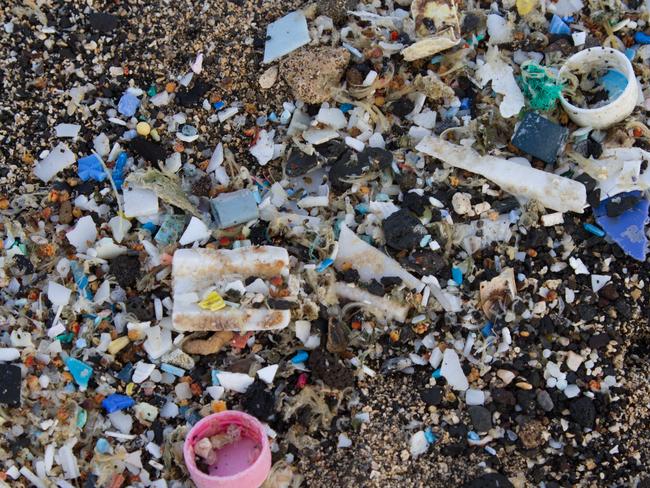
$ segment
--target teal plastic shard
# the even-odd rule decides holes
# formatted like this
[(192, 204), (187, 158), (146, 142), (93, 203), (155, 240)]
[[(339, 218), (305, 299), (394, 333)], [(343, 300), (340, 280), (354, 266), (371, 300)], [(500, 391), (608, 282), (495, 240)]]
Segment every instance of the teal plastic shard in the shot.
[(76, 383), (82, 388), (87, 388), (88, 384), (93, 372), (93, 368), (86, 364), (74, 358), (68, 357), (65, 361), (66, 365), (68, 368)]
[(222, 229), (242, 224), (258, 218), (259, 214), (257, 202), (253, 193), (245, 188), (231, 193), (223, 193), (211, 200), (212, 213), (217, 223), (218, 228)]
[(184, 215), (168, 215), (164, 219), (159, 229), (154, 238), (159, 243), (163, 245), (167, 245), (178, 242), (179, 239), (184, 229), (186, 220)]
[(265, 48), (263, 63), (269, 63), (309, 43), (310, 39), (306, 19), (303, 13), (299, 11), (294, 11), (268, 25), (266, 33), (267, 37)]

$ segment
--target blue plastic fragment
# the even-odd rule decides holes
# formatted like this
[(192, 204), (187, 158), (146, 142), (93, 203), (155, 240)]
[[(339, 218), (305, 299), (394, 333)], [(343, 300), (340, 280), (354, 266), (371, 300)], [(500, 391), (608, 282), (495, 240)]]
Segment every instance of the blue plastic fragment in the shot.
[(438, 439), (436, 435), (432, 432), (431, 428), (426, 428), (424, 432), (425, 437), (428, 443), (431, 444), (435, 443)]
[(86, 364), (81, 361), (74, 358), (68, 357), (65, 361), (66, 365), (68, 368), (75, 381), (80, 387), (85, 388), (88, 386), (88, 383), (93, 372), (93, 368)]
[(108, 441), (104, 438), (101, 438), (97, 440), (97, 442), (95, 448), (99, 454), (104, 454), (108, 453), (110, 449), (110, 445)]
[(583, 223), (583, 228), (588, 232), (594, 235), (599, 237), (603, 237), (605, 236), (605, 232), (603, 230), (596, 226), (590, 223)]
[(575, 20), (573, 16), (566, 16), (561, 18), (563, 22), (568, 23), (566, 24), (575, 22)]
[(258, 218), (259, 212), (256, 200), (254, 194), (249, 190), (244, 189), (228, 193), (222, 193), (215, 198), (211, 200), (211, 205), (212, 213), (219, 229), (222, 229), (245, 223)]
[(639, 199), (643, 194), (639, 191), (622, 193), (601, 201), (594, 211), (596, 222), (613, 241), (620, 246), (625, 253), (635, 259), (641, 261), (645, 261), (647, 251), (648, 243), (645, 233), (645, 227), (648, 222), (648, 210), (650, 206), (650, 202), (645, 198), (640, 199), (636, 204), (617, 217), (608, 217), (606, 209), (607, 202), (615, 198), (626, 196), (632, 196)]
[(76, 261), (71, 261), (70, 266), (73, 276), (75, 282), (80, 292), (84, 294), (88, 299), (92, 299), (93, 296), (91, 291), (88, 287), (88, 278), (85, 274), (81, 265)]
[(143, 224), (142, 223), (142, 228), (146, 230), (151, 234), (153, 235), (156, 231), (157, 227), (157, 225), (150, 221)]
[(134, 369), (134, 367), (132, 363), (128, 363), (124, 365), (124, 366), (116, 376), (117, 378), (125, 383), (127, 383), (131, 381), (132, 373)]
[(107, 176), (105, 171), (98, 156), (94, 154), (78, 159), (78, 174), (82, 181), (87, 181), (91, 179), (101, 182), (105, 180)]
[(456, 267), (452, 267), (452, 278), (455, 283), (460, 286), (462, 284), (463, 280), (463, 276), (462, 271), (460, 268)]
[(625, 54), (627, 58), (631, 61), (633, 60), (636, 55), (637, 50), (639, 46), (631, 46), (625, 50)]
[(471, 100), (468, 98), (462, 98), (461, 101), (460, 110), (467, 110), (471, 108)]
[(475, 432), (473, 431), (469, 431), (468, 434), (468, 439), (475, 441), (476, 441), (480, 440), (480, 436)]
[(305, 351), (298, 351), (295, 356), (291, 359), (292, 364), (296, 364), (305, 362), (308, 358), (309, 354)]
[(601, 77), (599, 81), (604, 87), (608, 93), (610, 100), (613, 100), (617, 98), (622, 94), (626, 87), (628, 82), (626, 76), (620, 72), (616, 70), (610, 69)]
[(268, 120), (272, 122), (276, 122), (278, 120), (277, 113), (276, 115), (273, 111), (268, 117)]
[(571, 31), (570, 27), (558, 16), (554, 14), (552, 18), (551, 22), (549, 26), (549, 33), (553, 34), (562, 35), (570, 35)]
[(114, 393), (102, 400), (102, 405), (108, 414), (121, 410), (126, 409), (134, 405), (135, 401), (130, 397), (125, 395)]
[(225, 102), (221, 101), (220, 101), (213, 103), (213, 108), (214, 106), (215, 110), (219, 110), (221, 109), (225, 106)]
[(347, 113), (348, 112), (354, 108), (353, 104), (349, 103), (342, 103), (339, 108), (343, 113)]
[(117, 189), (120, 190), (124, 181), (124, 174), (128, 156), (126, 152), (121, 152), (118, 156), (114, 167), (112, 173), (112, 177)]
[(159, 244), (168, 245), (177, 242), (180, 238), (185, 227), (185, 215), (175, 215), (167, 214), (161, 224), (159, 229), (154, 238)]
[(134, 95), (128, 92), (125, 92), (120, 99), (118, 103), (118, 112), (122, 115), (128, 117), (132, 117), (136, 112), (140, 104), (140, 100)]
[(185, 370), (183, 370), (183, 369), (167, 363), (162, 363), (160, 369), (163, 371), (178, 377), (183, 377), (185, 374)]
[(333, 264), (334, 260), (330, 258), (326, 258), (317, 266), (316, 271), (320, 273), (321, 272), (322, 272), (326, 269)]
[(433, 370), (432, 376), (433, 378), (438, 379), (442, 376), (441, 373), (441, 368), (439, 368), (434, 371)]
[(644, 32), (639, 32), (635, 33), (634, 38), (635, 42), (639, 43), (640, 44), (650, 44), (650, 34), (642, 33)]
[(568, 129), (534, 112), (528, 112), (518, 126), (514, 135), (511, 141), (513, 145), (522, 151), (550, 164), (555, 163), (556, 159), (568, 136)]
[(488, 337), (492, 332), (493, 328), (493, 323), (488, 321), (481, 329), (481, 333), (484, 337)]

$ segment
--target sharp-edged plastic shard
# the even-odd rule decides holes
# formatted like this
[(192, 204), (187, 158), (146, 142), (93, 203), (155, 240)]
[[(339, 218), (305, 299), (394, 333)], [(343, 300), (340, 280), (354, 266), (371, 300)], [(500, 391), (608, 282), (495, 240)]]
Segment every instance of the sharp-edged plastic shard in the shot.
[(268, 25), (266, 33), (266, 40), (263, 63), (267, 64), (309, 43), (310, 39), (306, 18), (301, 11), (294, 11)]
[(95, 242), (97, 235), (97, 228), (91, 216), (85, 216), (78, 220), (74, 228), (66, 233), (66, 236), (69, 242), (80, 252), (84, 252)]
[(354, 232), (343, 225), (341, 229), (339, 240), (339, 251), (333, 265), (340, 270), (346, 262), (351, 265), (358, 272), (362, 281), (369, 282), (375, 279), (379, 281), (383, 277), (400, 277), (403, 281), (405, 285), (412, 289), (420, 290), (425, 286), (422, 282), (403, 268), (398, 262), (380, 251), (357, 236)]
[(386, 323), (392, 321), (405, 322), (409, 310), (408, 306), (398, 303), (385, 296), (381, 297), (372, 294), (366, 290), (343, 283), (339, 282), (335, 284), (335, 291), (338, 297), (347, 300), (358, 302), (362, 302), (368, 306), (367, 310), (377, 317), (381, 323)]
[(500, 58), (497, 46), (490, 46), (485, 57), (485, 63), (479, 67), (476, 73), (477, 78), (482, 88), (490, 81), (492, 82), (492, 89), (496, 92), (505, 96), (499, 106), (501, 115), (506, 118), (516, 116), (525, 105), (525, 99), (515, 79), (512, 67)]
[(158, 213), (159, 208), (157, 195), (154, 191), (147, 189), (130, 187), (125, 189), (124, 194), (124, 212), (127, 218), (152, 215)]
[(469, 383), (464, 373), (457, 352), (450, 348), (447, 348), (444, 353), (441, 369), (441, 374), (447, 381), (454, 390), (463, 391), (467, 390), (469, 387)]
[(206, 225), (202, 220), (192, 216), (190, 221), (187, 227), (181, 237), (179, 241), (179, 245), (185, 245), (189, 244), (206, 239), (211, 235), (210, 231)]
[(57, 173), (70, 166), (76, 161), (75, 157), (66, 144), (60, 143), (50, 151), (47, 157), (37, 163), (34, 168), (34, 174), (45, 183), (49, 182)]
[(559, 212), (565, 212), (572, 211), (581, 214), (586, 204), (586, 189), (584, 185), (577, 181), (533, 168), (524, 166), (495, 156), (482, 156), (474, 149), (447, 142), (433, 135), (424, 139), (416, 146), (416, 150), (437, 158), (452, 166), (478, 174), (490, 180), (509, 193), (537, 200), (546, 207)]
[(286, 327), (290, 320), (290, 310), (277, 310), (227, 307), (214, 312), (201, 308), (198, 303), (202, 298), (202, 293), (212, 287), (224, 286), (237, 279), (244, 280), (251, 276), (266, 279), (288, 273), (289, 257), (286, 249), (270, 246), (248, 247), (230, 250), (194, 249), (180, 249), (175, 252), (172, 262), (172, 273), (174, 300), (172, 319), (174, 327), (178, 330), (189, 331), (211, 331), (234, 330), (245, 331), (277, 329)]
[(423, 58), (432, 56), (438, 53), (451, 48), (458, 44), (461, 41), (442, 36), (432, 36), (418, 41), (402, 50), (401, 53), (405, 61), (412, 61)]
[[(609, 199), (602, 201), (595, 211), (596, 222), (607, 234), (628, 255), (639, 261), (645, 261), (648, 247), (648, 243), (645, 232), (645, 227), (648, 223), (648, 212), (650, 204), (647, 198), (641, 198), (633, 207), (625, 211), (619, 217), (608, 217), (606, 207)], [(640, 197), (643, 193), (637, 191), (629, 193), (633, 196)]]

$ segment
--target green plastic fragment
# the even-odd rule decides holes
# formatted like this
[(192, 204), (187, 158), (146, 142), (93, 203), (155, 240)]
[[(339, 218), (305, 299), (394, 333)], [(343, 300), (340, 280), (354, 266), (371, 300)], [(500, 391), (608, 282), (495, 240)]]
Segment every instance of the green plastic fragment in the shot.
[(156, 87), (152, 85), (148, 88), (147, 93), (148, 96), (151, 97), (155, 96), (157, 93)]
[(71, 331), (67, 333), (56, 336), (56, 339), (63, 343), (71, 343), (74, 337), (74, 335)]
[(88, 415), (86, 410), (82, 408), (77, 413), (76, 423), (77, 427), (81, 428), (82, 429), (85, 425), (86, 424)]
[(532, 109), (543, 111), (548, 111), (554, 108), (561, 94), (563, 87), (562, 83), (558, 79), (548, 68), (541, 66), (533, 61), (526, 61), (521, 66), (521, 76), (517, 80), (524, 95)]

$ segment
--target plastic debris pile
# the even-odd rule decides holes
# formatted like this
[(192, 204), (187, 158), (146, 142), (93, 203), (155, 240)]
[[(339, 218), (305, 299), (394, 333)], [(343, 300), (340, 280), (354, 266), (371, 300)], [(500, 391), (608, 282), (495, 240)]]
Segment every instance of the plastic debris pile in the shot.
[[(353, 486), (362, 478), (375, 486), (545, 486), (631, 486), (648, 477), (646, 454), (634, 435), (649, 413), (624, 414), (635, 407), (635, 363), (647, 348), (647, 248), (650, 177), (650, 24), (648, 3), (523, 0), (464, 5), (448, 0), (400, 0), (385, 2), (324, 1), (264, 21), (261, 42), (252, 42), (259, 92), (284, 91), (292, 96), (275, 106), (259, 106), (236, 93), (222, 99), (207, 71), (217, 69), (214, 45), (197, 52), (190, 44), (173, 46), (188, 55), (182, 68), (131, 78), (128, 67), (112, 65), (91, 84), (74, 58), (67, 61), (66, 112), (47, 114), (49, 149), (24, 160), (30, 177), (0, 199), (1, 250), (0, 265), (0, 487), (189, 487), (187, 456), (192, 477), (228, 472), (218, 450), (245, 440), (247, 456), (266, 456), (238, 423), (196, 441), (182, 457), (189, 429), (211, 413), (241, 410), (259, 419), (268, 438), (273, 464), (264, 487)], [(70, 42), (70, 31), (59, 27), (33, 3), (16, 9), (4, 22), (4, 33), (23, 32), (30, 8), (45, 44)], [(88, 54), (127, 26), (121, 14), (82, 11)], [(435, 468), (440, 484), (432, 484), (422, 465), (440, 459), (461, 464), (456, 473)], [(349, 464), (351, 450), (378, 455), (370, 464)]]

